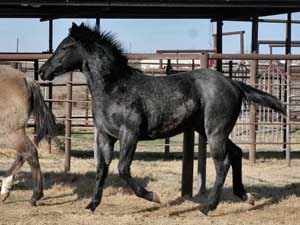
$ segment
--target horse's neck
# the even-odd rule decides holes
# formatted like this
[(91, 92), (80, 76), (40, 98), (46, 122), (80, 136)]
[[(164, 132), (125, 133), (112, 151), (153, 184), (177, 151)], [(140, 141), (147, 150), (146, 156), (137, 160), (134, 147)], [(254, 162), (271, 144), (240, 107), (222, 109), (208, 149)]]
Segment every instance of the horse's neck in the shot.
[(108, 71), (106, 67), (104, 72), (100, 65), (99, 66), (94, 64), (90, 65), (87, 63), (83, 66), (82, 70), (87, 80), (88, 85), (92, 96), (94, 98), (95, 96), (102, 98), (107, 98), (107, 86), (112, 84), (106, 79), (110, 76), (113, 76), (113, 74), (108, 74), (107, 70)]

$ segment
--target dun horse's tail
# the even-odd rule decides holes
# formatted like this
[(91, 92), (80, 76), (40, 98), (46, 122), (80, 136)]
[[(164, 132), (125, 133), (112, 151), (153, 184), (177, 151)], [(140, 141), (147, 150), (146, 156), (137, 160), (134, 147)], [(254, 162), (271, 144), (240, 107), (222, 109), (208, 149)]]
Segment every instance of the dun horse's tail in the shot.
[(26, 79), (29, 88), (30, 88), (32, 95), (32, 112), (35, 119), (36, 127), (36, 137), (35, 141), (37, 145), (42, 139), (46, 138), (50, 138), (50, 139), (54, 137), (56, 133), (56, 120), (54, 115), (45, 102), (40, 89), (40, 85), (35, 81), (30, 79)]
[(234, 82), (242, 92), (246, 101), (252, 103), (256, 103), (263, 106), (269, 107), (273, 109), (278, 112), (282, 113), (282, 114), (286, 115), (286, 111), (281, 101), (277, 98), (265, 92), (259, 90), (250, 86), (239, 81), (234, 81)]

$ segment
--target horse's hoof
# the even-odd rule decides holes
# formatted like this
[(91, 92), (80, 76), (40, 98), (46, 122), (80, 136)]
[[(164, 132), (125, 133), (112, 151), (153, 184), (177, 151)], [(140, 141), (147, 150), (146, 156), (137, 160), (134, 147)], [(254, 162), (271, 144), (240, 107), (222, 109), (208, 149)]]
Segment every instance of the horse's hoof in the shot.
[(202, 208), (201, 206), (199, 210), (200, 212), (201, 213), (206, 216), (208, 215), (209, 209), (207, 206), (203, 206)]
[(10, 196), (10, 192), (5, 193), (1, 194), (1, 201), (3, 202)]
[(90, 210), (92, 212), (94, 212), (96, 208), (97, 208), (100, 203), (99, 202), (91, 201), (86, 207), (85, 209)]
[(246, 202), (251, 205), (254, 206), (255, 204), (255, 197), (250, 193), (245, 194), (247, 195), (247, 197)]
[(37, 200), (35, 199), (30, 199), (30, 203), (32, 207), (36, 207), (37, 205)]
[(153, 197), (152, 195), (152, 201), (160, 204), (161, 202), (159, 196), (154, 192), (152, 192)]

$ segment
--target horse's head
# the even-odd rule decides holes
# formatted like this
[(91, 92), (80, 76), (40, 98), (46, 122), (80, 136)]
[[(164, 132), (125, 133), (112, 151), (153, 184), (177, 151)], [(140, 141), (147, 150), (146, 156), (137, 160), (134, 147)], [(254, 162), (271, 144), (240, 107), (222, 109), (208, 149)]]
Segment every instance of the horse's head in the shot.
[[(42, 67), (41, 67), (39, 72), (42, 79), (45, 80), (53, 80), (54, 78), (55, 77), (65, 73), (68, 72), (81, 68), (83, 60), (81, 52), (79, 43), (72, 38), (69, 34), (59, 45), (53, 54)], [(74, 29), (78, 27), (74, 22), (71, 29)]]

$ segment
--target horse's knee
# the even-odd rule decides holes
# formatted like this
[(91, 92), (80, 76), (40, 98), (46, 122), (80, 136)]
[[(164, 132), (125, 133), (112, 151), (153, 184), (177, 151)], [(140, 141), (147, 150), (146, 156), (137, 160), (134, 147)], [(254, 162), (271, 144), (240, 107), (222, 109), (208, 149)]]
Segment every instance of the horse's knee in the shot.
[(211, 141), (210, 143), (209, 141), (210, 149), (210, 154), (212, 158), (218, 161), (224, 161), (226, 156), (226, 146), (221, 142)]

